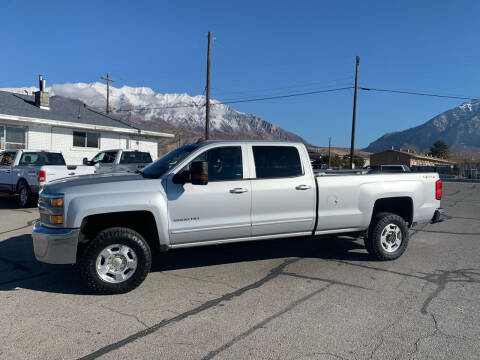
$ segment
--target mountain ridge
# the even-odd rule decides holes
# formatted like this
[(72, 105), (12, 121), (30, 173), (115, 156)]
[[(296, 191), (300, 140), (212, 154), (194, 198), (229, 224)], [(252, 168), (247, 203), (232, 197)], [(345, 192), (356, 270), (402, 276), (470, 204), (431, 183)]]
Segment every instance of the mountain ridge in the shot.
[[(180, 143), (196, 140), (204, 136), (205, 116), (205, 96), (201, 95), (190, 96), (186, 93), (172, 94), (157, 93), (149, 87), (132, 87), (125, 85), (119, 88), (110, 86), (110, 103), (111, 113), (121, 119), (136, 123), (146, 124), (159, 130), (173, 132), (180, 136)], [(222, 139), (266, 139), (275, 140), (298, 141), (308, 144), (303, 138), (255, 115), (238, 111), (224, 104), (217, 100), (211, 99), (210, 124), (210, 130), (211, 138)], [(51, 95), (81, 101), (91, 107), (105, 112), (106, 96), (106, 85), (98, 82), (92, 83), (76, 83), (54, 84), (47, 88)], [(4, 88), (0, 90), (20, 93), (32, 93), (39, 90), (35, 87), (17, 87), (15, 88)], [(162, 140), (160, 144), (168, 150), (173, 147), (178, 146), (179, 138)]]
[(431, 145), (437, 140), (441, 140), (445, 141), (453, 151), (469, 151), (480, 152), (480, 100), (474, 100), (445, 111), (422, 124), (405, 130), (387, 133), (369, 144), (364, 150), (370, 152), (379, 152), (390, 148), (413, 147), (420, 152), (428, 150)]

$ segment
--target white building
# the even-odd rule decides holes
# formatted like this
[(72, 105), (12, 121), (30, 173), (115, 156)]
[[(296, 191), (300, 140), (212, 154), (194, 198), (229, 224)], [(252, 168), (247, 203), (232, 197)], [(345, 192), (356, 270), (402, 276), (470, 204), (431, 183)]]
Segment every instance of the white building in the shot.
[(84, 157), (91, 158), (100, 150), (115, 149), (132, 149), (149, 152), (154, 160), (158, 157), (157, 142), (158, 138), (173, 137), (173, 135), (135, 124), (131, 124), (90, 108), (78, 101), (61, 98), (49, 97), (49, 93), (45, 92), (45, 81), (40, 80), (40, 91), (36, 92), (33, 96), (0, 91), (0, 149), (23, 149), (54, 150), (62, 152), (67, 163), (74, 165), (81, 164)]

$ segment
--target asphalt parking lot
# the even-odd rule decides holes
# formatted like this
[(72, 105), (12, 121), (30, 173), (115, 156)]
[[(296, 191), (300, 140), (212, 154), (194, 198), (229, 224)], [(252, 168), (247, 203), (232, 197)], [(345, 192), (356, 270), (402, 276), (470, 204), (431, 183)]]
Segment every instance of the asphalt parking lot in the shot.
[(36, 209), (17, 209), (14, 199), (0, 197), (0, 359), (58, 359), (62, 358), (143, 359), (479, 359), (480, 348), (480, 184), (445, 183), (442, 205), (447, 211), (447, 219), (442, 223), (417, 226), (412, 232), (409, 250), (395, 262), (373, 262), (364, 250), (362, 241), (343, 238), (287, 239), (173, 251), (155, 257), (151, 274), (139, 288), (128, 294), (111, 296), (93, 295), (82, 284), (74, 266), (56, 266), (39, 263), (34, 259), (30, 234), (32, 221), (38, 217)]

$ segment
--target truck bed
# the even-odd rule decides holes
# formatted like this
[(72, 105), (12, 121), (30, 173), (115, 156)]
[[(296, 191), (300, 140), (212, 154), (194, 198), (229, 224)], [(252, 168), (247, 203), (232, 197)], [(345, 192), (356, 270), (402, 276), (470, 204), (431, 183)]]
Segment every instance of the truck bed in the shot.
[(402, 211), (412, 211), (411, 223), (429, 221), (435, 209), (439, 207), (439, 202), (435, 197), (435, 182), (440, 179), (438, 173), (391, 173), (371, 174), (364, 172), (343, 172), (315, 173), (317, 187), (317, 213), (318, 217), (315, 234), (337, 232), (363, 231), (367, 228), (371, 220), (372, 212), (376, 204), (376, 199), (398, 198), (398, 207), (403, 207)]

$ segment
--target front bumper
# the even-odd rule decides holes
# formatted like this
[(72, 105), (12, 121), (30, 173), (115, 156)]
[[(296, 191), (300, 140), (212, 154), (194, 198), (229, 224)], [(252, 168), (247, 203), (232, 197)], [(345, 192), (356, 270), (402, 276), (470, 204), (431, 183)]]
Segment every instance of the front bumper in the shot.
[(437, 209), (436, 209), (432, 218), (431, 221), (432, 225), (433, 223), (437, 223), (443, 221), (443, 219), (441, 219), (442, 215), (446, 214), (445, 213), (445, 210), (443, 208), (439, 208)]
[(35, 256), (38, 261), (53, 264), (74, 264), (76, 261), (76, 257), (79, 234), (79, 229), (56, 229), (44, 227), (38, 221), (34, 223), (32, 237)]

